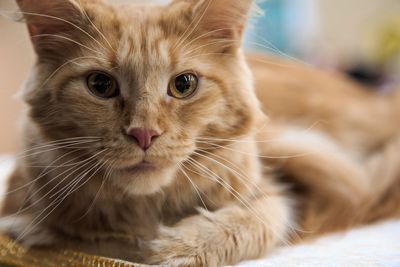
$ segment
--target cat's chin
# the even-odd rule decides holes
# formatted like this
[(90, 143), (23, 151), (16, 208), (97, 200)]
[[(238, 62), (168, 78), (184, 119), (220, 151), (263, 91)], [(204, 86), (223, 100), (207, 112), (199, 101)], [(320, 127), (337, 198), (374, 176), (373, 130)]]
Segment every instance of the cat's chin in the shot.
[(170, 166), (168, 167), (162, 167), (147, 163), (142, 163), (136, 165), (119, 169), (116, 176), (113, 180), (114, 184), (128, 194), (137, 196), (146, 195), (150, 195), (159, 192), (161, 188), (166, 186), (171, 183), (173, 179), (176, 172), (176, 168)]

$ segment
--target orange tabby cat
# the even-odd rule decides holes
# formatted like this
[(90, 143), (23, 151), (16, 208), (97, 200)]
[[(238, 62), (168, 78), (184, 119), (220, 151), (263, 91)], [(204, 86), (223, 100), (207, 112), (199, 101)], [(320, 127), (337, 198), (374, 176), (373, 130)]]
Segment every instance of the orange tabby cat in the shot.
[[(253, 72), (249, 69), (241, 48), (242, 35), (253, 0), (176, 0), (166, 6), (146, 5), (112, 5), (99, 0), (17, 0), (27, 22), (38, 59), (23, 94), (29, 108), (23, 131), (25, 150), (10, 181), (11, 193), (4, 208), (3, 226), (10, 222), (6, 231), (27, 246), (45, 246), (69, 248), (138, 262), (176, 266), (220, 266), (262, 256), (275, 247), (292, 242), (305, 228), (307, 233), (316, 234), (399, 214), (399, 160), (397, 156), (399, 111), (396, 97), (378, 97), (339, 77), (333, 77), (299, 66), (257, 56), (249, 59)], [(266, 120), (259, 99), (263, 102), (266, 113), (271, 115), (271, 122)], [(257, 99), (252, 77), (254, 73), (259, 95)]]

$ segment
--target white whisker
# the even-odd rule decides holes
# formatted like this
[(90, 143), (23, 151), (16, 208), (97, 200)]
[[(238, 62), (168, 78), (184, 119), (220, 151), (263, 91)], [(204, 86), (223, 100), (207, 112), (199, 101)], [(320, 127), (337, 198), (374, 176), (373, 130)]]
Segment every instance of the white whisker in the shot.
[(199, 36), (193, 39), (190, 42), (186, 43), (183, 47), (182, 45), (182, 50), (186, 49), (189, 45), (198, 40), (204, 38), (209, 35), (217, 32), (226, 30), (230, 30), (232, 28), (222, 28), (218, 29), (206, 32), (206, 33)]
[[(270, 223), (267, 218), (261, 218), (261, 217), (256, 210), (252, 207), (250, 202), (246, 199), (242, 197), (240, 193), (236, 190), (228, 183), (219, 176), (214, 172), (206, 168), (205, 166), (191, 158), (190, 158), (188, 162), (189, 162), (198, 168), (204, 170), (202, 171), (210, 174), (211, 172), (211, 177), (204, 176), (207, 178), (211, 179), (211, 180), (216, 182), (222, 186), (246, 208), (247, 208), (252, 215), (264, 225), (270, 225)], [(276, 236), (280, 238), (282, 242), (286, 245), (290, 245), (289, 241), (286, 240), (279, 237), (278, 233)], [(269, 230), (273, 231), (272, 229)]]
[[(90, 169), (86, 171), (82, 174), (82, 173), (76, 178), (72, 180), (64, 189), (62, 189), (57, 198), (53, 201), (44, 209), (39, 213), (25, 229), (15, 240), (18, 242), (28, 233), (38, 225), (44, 221), (53, 211), (59, 207), (66, 198), (77, 190), (93, 177), (106, 163), (96, 162)], [(95, 168), (97, 168), (87, 181), (80, 186), (76, 187), (83, 178)], [(37, 222), (36, 222), (38, 218), (53, 206), (53, 208), (42, 218)], [(63, 193), (66, 192), (65, 188), (70, 191), (68, 191), (63, 198)], [(101, 151), (105, 152), (106, 150)]]
[(77, 29), (86, 35), (94, 41), (104, 49), (106, 49), (100, 42), (86, 31), (77, 25), (67, 20), (57, 17), (49, 15), (37, 13), (30, 12), (14, 11), (1, 11), (4, 13), (19, 14), (32, 16), (36, 16), (41, 17), (48, 18), (60, 21), (70, 25)]
[[(78, 219), (75, 221), (78, 221), (87, 216), (94, 207), (97, 199), (98, 199), (108, 179), (111, 177), (113, 169), (113, 165), (114, 165), (116, 161), (114, 160), (108, 167), (105, 172), (105, 174), (103, 177), (102, 182), (97, 193), (96, 194), (93, 200), (89, 206), (86, 212)], [(108, 164), (108, 161), (105, 163)]]
[(303, 157), (315, 154), (316, 152), (301, 153), (293, 155), (277, 156), (273, 156), (275, 157), (269, 156), (261, 155), (254, 153), (250, 153), (234, 149), (228, 148), (230, 147), (223, 146), (216, 144), (211, 143), (209, 142), (205, 142), (199, 141), (197, 142), (224, 149), (246, 155), (254, 156), (259, 158), (272, 159), (287, 159)]
[[(87, 159), (80, 162), (81, 166), (77, 168), (70, 173), (60, 181), (50, 190), (34, 202), (20, 210), (15, 214), (9, 215), (3, 218), (11, 217), (15, 215), (17, 216), (21, 213), (24, 212), (33, 207), (41, 201), (55, 190), (60, 185), (67, 179), (72, 175), (87, 165), (96, 160), (97, 159), (94, 158), (106, 150), (103, 150), (94, 155)], [(28, 201), (36, 194), (42, 190), (51, 183), (74, 168), (74, 166), (73, 166), (49, 180), (49, 181), (40, 187), (36, 192), (31, 194), (27, 200)], [(56, 194), (61, 191), (59, 189)]]
[(32, 38), (47, 37), (54, 37), (62, 39), (69, 41), (78, 45), (95, 53), (97, 53), (101, 55), (103, 55), (102, 53), (91, 48), (79, 42), (68, 37), (62, 35), (52, 34), (36, 34), (38, 35), (33, 35)]
[(184, 175), (189, 181), (195, 190), (197, 194), (198, 195), (200, 200), (202, 203), (202, 204), (207, 211), (208, 211), (207, 205), (205, 203), (201, 195), (200, 191), (198, 187), (189, 176), (182, 168), (183, 167), (184, 167), (181, 163), (180, 165), (180, 169)]
[[(204, 10), (196, 22), (196, 19), (192, 20), (192, 21), (186, 29), (184, 33), (182, 34), (181, 38), (178, 39), (178, 43), (175, 46), (173, 50), (173, 52), (175, 51), (177, 47), (183, 43), (197, 28), (201, 21), (203, 19), (207, 12), (213, 0), (208, 0), (207, 6), (206, 6)], [(193, 23), (195, 23), (195, 24), (192, 28)], [(189, 32), (187, 31), (190, 30)]]
[[(220, 162), (219, 161), (207, 156), (200, 153), (194, 152), (194, 154), (209, 160), (227, 169), (237, 175), (237, 177), (241, 182), (252, 194), (255, 199), (257, 196), (253, 189), (255, 189), (246, 183), (250, 182), (255, 188), (259, 190), (260, 193), (265, 194), (259, 187), (255, 181), (251, 179), (246, 175), (242, 171), (240, 172)], [(211, 154), (209, 155), (220, 157), (218, 158), (223, 159), (222, 157), (206, 151), (202, 151), (200, 152)], [(226, 161), (231, 164), (233, 163), (229, 161), (224, 159)]]
[(82, 6), (81, 0), (78, 0), (78, 5), (81, 11), (85, 16), (86, 18), (89, 22), (100, 35), (105, 41), (112, 50), (116, 53), (116, 51), (109, 41), (105, 36), (98, 28), (93, 22), (88, 15), (86, 11)]

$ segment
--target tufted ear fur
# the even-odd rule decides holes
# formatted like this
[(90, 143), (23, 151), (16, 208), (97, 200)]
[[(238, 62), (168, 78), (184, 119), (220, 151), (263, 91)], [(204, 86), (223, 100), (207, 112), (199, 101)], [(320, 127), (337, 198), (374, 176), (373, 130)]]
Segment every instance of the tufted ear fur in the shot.
[(77, 32), (82, 23), (83, 18), (83, 14), (77, 3), (69, 0), (17, 0), (21, 13), (27, 24), (31, 39), (36, 51), (39, 55), (39, 56), (57, 49), (61, 43), (65, 43), (68, 37), (71, 37), (71, 32)]
[(209, 33), (208, 36), (218, 39), (232, 40), (231, 45), (240, 45), (243, 35), (244, 30), (248, 20), (250, 11), (254, 4), (254, 0), (175, 0), (176, 3), (181, 2), (189, 4), (191, 8), (192, 16), (191, 20), (193, 21), (191, 27), (195, 27), (197, 25), (201, 30)]

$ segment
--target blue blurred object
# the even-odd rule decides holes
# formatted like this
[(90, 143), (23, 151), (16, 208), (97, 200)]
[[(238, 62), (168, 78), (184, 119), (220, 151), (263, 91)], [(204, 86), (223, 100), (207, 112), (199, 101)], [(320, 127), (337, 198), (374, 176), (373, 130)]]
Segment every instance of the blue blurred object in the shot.
[(306, 52), (305, 49), (309, 48), (309, 42), (311, 37), (315, 34), (318, 29), (318, 19), (316, 9), (316, 2), (312, 0), (303, 0), (299, 1), (287, 0), (264, 0), (259, 5), (265, 15), (255, 19), (253, 24), (250, 25), (246, 37), (245, 47), (250, 50), (257, 51), (262, 51), (276, 54), (303, 57)]
[(257, 51), (265, 51), (273, 53), (278, 53), (274, 50), (278, 50), (284, 52), (288, 52), (288, 45), (287, 34), (285, 31), (285, 2), (281, 0), (269, 0), (261, 3), (260, 6), (264, 13), (262, 17), (257, 18), (249, 27), (246, 38), (246, 49)]

